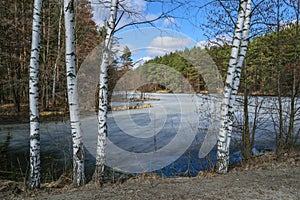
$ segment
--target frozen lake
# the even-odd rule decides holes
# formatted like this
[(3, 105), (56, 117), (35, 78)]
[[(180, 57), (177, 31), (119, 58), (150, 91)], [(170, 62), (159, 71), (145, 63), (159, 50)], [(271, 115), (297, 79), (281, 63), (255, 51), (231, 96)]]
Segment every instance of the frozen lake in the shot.
[[(113, 111), (108, 113), (107, 163), (110, 167), (130, 173), (139, 173), (155, 171), (163, 176), (194, 175), (199, 171), (213, 166), (215, 162), (216, 146), (216, 134), (218, 130), (220, 109), (220, 97), (216, 95), (166, 94), (147, 94), (148, 97), (161, 99), (159, 101), (143, 102), (152, 104), (151, 108), (122, 111)], [(71, 142), (69, 122), (57, 122), (55, 123), (42, 123), (40, 127), (42, 160), (42, 168), (53, 169), (66, 167), (70, 162)], [(1, 162), (21, 163), (25, 171), (28, 165), (29, 145), (29, 124), (18, 124), (14, 125), (0, 125), (0, 146), (7, 159)], [(271, 149), (275, 149), (274, 121), (276, 124), (276, 109), (271, 107), (276, 105), (276, 99), (269, 97), (252, 97), (249, 102), (254, 105), (260, 103), (261, 107), (255, 143), (256, 147), (263, 147)], [(97, 134), (97, 123), (96, 116), (93, 112), (90, 116), (82, 117), (82, 127), (84, 143), (86, 150), (86, 155), (87, 170), (93, 171), (95, 161)], [(242, 103), (238, 103), (237, 109), (235, 113), (236, 121), (232, 142), (232, 161), (240, 159), (240, 155), (237, 150), (241, 139), (239, 128), (243, 121), (243, 110)], [(255, 106), (250, 106), (250, 123), (254, 118)], [(198, 157), (200, 147), (202, 152), (203, 158)], [(297, 120), (295, 130), (300, 128)], [(288, 102), (286, 105), (284, 109), (288, 109)]]

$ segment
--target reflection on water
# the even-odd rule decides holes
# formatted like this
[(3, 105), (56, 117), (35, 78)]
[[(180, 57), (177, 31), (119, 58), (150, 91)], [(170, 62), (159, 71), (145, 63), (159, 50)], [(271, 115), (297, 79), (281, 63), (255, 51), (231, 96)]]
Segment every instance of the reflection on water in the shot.
[[(182, 94), (175, 95), (171, 94), (149, 94), (151, 97), (160, 99), (160, 101), (152, 101), (143, 103), (150, 103), (152, 108), (132, 110), (124, 116), (124, 111), (118, 111), (110, 112), (108, 116), (108, 138), (115, 144), (128, 151), (145, 153), (153, 151), (158, 151), (172, 141), (179, 126), (182, 109), (185, 105), (178, 106), (178, 99)], [(199, 117), (199, 128), (192, 144), (179, 159), (161, 169), (154, 172), (166, 177), (177, 176), (194, 176), (200, 171), (211, 167), (215, 165), (216, 157), (216, 148), (215, 146), (206, 158), (198, 159), (198, 153), (208, 129), (211, 110), (214, 105), (214, 101), (212, 96), (204, 95), (197, 95), (197, 101), (198, 108), (196, 112)], [(44, 123), (40, 125), (41, 143), (41, 164), (44, 181), (50, 181), (58, 178), (60, 174), (70, 169), (72, 157), (71, 139), (70, 134), (69, 122), (59, 122), (55, 123)], [(25, 177), (28, 173), (29, 168), (29, 124), (18, 124), (14, 125), (0, 125), (0, 176), (13, 179)], [(86, 148), (86, 169), (90, 177), (94, 169), (96, 147), (97, 125), (95, 114), (94, 116), (86, 116), (82, 118), (84, 141)], [(266, 110), (272, 102), (272, 98), (265, 100), (260, 120), (263, 122), (257, 130), (255, 141), (257, 146), (271, 149), (275, 148), (275, 138), (272, 122), (275, 114)], [(154, 132), (150, 136), (142, 132), (134, 132), (130, 135), (124, 133), (117, 122), (114, 120), (118, 117), (130, 117), (135, 124), (148, 130)], [(234, 131), (231, 149), (231, 161), (236, 162), (240, 160), (241, 156), (238, 150), (241, 137), (237, 128)], [(242, 121), (243, 117), (243, 106), (239, 104), (235, 113), (236, 122)], [(159, 123), (163, 123), (162, 129), (155, 130)], [(160, 117), (164, 111), (166, 117), (164, 122)], [(253, 107), (250, 107), (250, 113), (254, 113)], [(299, 129), (299, 124), (295, 124), (295, 129)], [(134, 104), (143, 102), (131, 102)], [(255, 118), (251, 114), (250, 119)], [(152, 128), (151, 122), (155, 124)], [(152, 112), (157, 109), (157, 113)], [(167, 109), (166, 113), (163, 109)]]

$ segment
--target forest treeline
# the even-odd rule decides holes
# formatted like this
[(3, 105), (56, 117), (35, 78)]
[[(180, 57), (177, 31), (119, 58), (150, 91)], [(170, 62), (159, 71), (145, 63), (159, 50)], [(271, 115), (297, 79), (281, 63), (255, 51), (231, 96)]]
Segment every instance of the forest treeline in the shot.
[[(1, 34), (0, 43), (0, 105), (13, 105), (12, 112), (17, 113), (28, 110), (28, 91), (31, 31), (33, 2), (16, 1), (0, 2), (1, 17), (0, 30)], [(291, 24), (278, 32), (270, 32), (251, 39), (241, 80), (248, 83), (239, 88), (239, 92), (244, 92), (246, 88), (250, 94), (265, 95), (277, 95), (277, 69), (280, 68), (280, 85), (283, 96), (289, 96), (293, 90), (292, 86), (300, 84), (293, 84), (293, 80), (300, 80), (298, 57), (300, 47), (296, 43), (298, 37), (295, 24)], [(58, 0), (52, 1), (47, 0), (43, 4), (41, 35), (41, 49), (39, 85), (40, 95), (40, 109), (45, 110), (67, 110), (67, 98), (64, 54), (65, 50), (64, 37), (64, 25), (62, 16), (62, 2)], [(190, 62), (183, 58), (182, 54), (188, 54), (194, 51), (204, 51), (208, 53), (215, 63), (224, 81), (225, 81), (231, 48), (231, 44), (212, 46), (201, 49), (197, 47), (169, 53), (146, 62), (146, 64), (156, 63), (165, 65), (179, 71), (190, 83), (195, 92), (205, 92), (207, 87), (203, 78)], [(77, 70), (86, 57), (102, 40), (101, 33), (93, 20), (92, 8), (87, 0), (75, 1), (75, 14)], [(111, 92), (117, 80), (130, 68), (132, 63), (130, 50), (126, 49), (125, 53), (119, 58), (115, 58), (117, 62), (113, 62), (114, 66), (109, 66), (110, 81), (109, 88)], [(161, 82), (157, 87), (152, 84), (142, 87), (144, 91), (153, 92), (158, 89), (166, 89)], [(166, 82), (170, 81), (174, 77), (165, 77)], [(150, 68), (153, 70), (161, 68)]]
[[(19, 113), (23, 111), (29, 112), (28, 106), (29, 98), (28, 90), (29, 74), (29, 68), (31, 45), (33, 1), (17, 0), (12, 1), (0, 1), (0, 32), (1, 36), (0, 41), (0, 105), (13, 105), (13, 109), (9, 110), (9, 112)], [(59, 0), (44, 0), (43, 5), (41, 32), (41, 42), (40, 63), (39, 76), (40, 106), (42, 110), (52, 109), (56, 104), (55, 109), (62, 108), (67, 108), (67, 100), (65, 58), (65, 43), (64, 41), (65, 35), (63, 19), (63, 1)], [(76, 47), (77, 61), (77, 70), (86, 57), (100, 42), (100, 36), (95, 23), (92, 19), (92, 8), (88, 0), (75, 1)], [(53, 97), (53, 91), (55, 96)]]
[[(299, 45), (296, 44), (297, 39), (295, 27), (295, 23), (281, 30), (279, 34), (279, 40), (276, 32), (270, 32), (252, 39), (249, 43), (248, 51), (244, 65), (244, 71), (241, 77), (242, 82), (247, 82), (247, 87), (245, 88), (243, 83), (238, 92), (242, 93), (247, 89), (247, 93), (254, 95), (277, 95), (277, 85), (278, 81), (277, 76), (277, 66), (280, 70), (280, 85), (283, 97), (292, 95), (294, 75), (296, 76), (295, 79), (299, 82), (300, 78), (300, 69), (298, 61), (298, 56), (300, 49)], [(205, 92), (207, 87), (203, 78), (191, 63), (186, 60), (182, 55), (188, 55), (195, 51), (204, 52), (208, 53), (216, 65), (222, 77), (223, 82), (225, 81), (228, 65), (228, 61), (230, 58), (231, 46), (231, 44), (217, 45), (204, 48), (195, 47), (181, 51), (172, 52), (163, 56), (159, 56), (146, 62), (146, 64), (162, 64), (172, 68), (178, 71), (187, 79), (188, 79), (195, 92)], [(147, 91), (154, 91), (154, 87), (151, 85), (143, 89)], [(166, 82), (171, 81), (174, 77), (165, 77)], [(162, 83), (159, 89), (165, 89)], [(296, 86), (298, 87), (300, 83), (297, 83)], [(296, 88), (297, 92), (300, 89)]]

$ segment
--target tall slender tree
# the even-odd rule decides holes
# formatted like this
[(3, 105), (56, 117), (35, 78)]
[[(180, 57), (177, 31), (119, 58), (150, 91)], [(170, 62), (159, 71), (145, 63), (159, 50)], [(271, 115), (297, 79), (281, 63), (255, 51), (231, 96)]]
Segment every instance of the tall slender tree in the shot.
[(234, 105), (240, 81), (241, 70), (246, 54), (248, 46), (248, 38), (250, 26), (251, 8), (251, 0), (241, 0), (239, 10), (234, 36), (231, 54), (231, 58), (229, 64), (226, 80), (224, 88), (224, 98), (222, 103), (221, 122), (220, 129), (218, 137), (217, 166), (217, 173), (227, 173), (229, 164), (229, 149), (232, 130), (233, 122)]
[(97, 148), (96, 163), (96, 167), (94, 177), (95, 182), (102, 184), (103, 183), (105, 166), (105, 151), (107, 131), (107, 116), (108, 94), (108, 71), (109, 61), (111, 50), (112, 39), (116, 24), (116, 20), (119, 1), (117, 0), (111, 0), (110, 11), (110, 15), (109, 19), (106, 23), (105, 28), (106, 29), (105, 34), (105, 38), (103, 44), (102, 59), (100, 67), (99, 86), (99, 96), (98, 119), (98, 133)]
[[(236, 65), (235, 73), (233, 82), (232, 95), (231, 93), (230, 105), (229, 109), (233, 116), (234, 109), (233, 111), (236, 96), (239, 89), (241, 75), (242, 67), (244, 63), (245, 60), (248, 47), (249, 39), (250, 22), (251, 12), (251, 0), (248, 0), (247, 3), (244, 19), (244, 23), (242, 33), (242, 38), (239, 55), (238, 56), (238, 61)], [(230, 122), (228, 131), (227, 148), (229, 150), (231, 134), (232, 132), (233, 122), (232, 120), (228, 121)]]
[(292, 81), (291, 94), (290, 107), (289, 122), (288, 129), (285, 142), (288, 147), (291, 147), (295, 141), (295, 139), (293, 139), (293, 135), (295, 127), (294, 126), (297, 111), (296, 106), (296, 99), (298, 94), (299, 86), (299, 79), (297, 79), (297, 73), (299, 70), (299, 66), (297, 66), (299, 62), (299, 50), (298, 52), (299, 44), (299, 27), (300, 7), (300, 0), (288, 0), (287, 3), (291, 7), (293, 8), (296, 20), (295, 23), (295, 34), (294, 32), (295, 37), (295, 41), (293, 42), (294, 46), (294, 53), (293, 51), (294, 57), (294, 62), (292, 63), (291, 70), (292, 78), (291, 83)]
[(61, 49), (61, 36), (62, 24), (63, 8), (63, 4), (62, 0), (59, 1), (60, 5), (60, 9), (59, 20), (58, 28), (57, 45), (57, 55), (54, 66), (53, 73), (53, 77), (52, 94), (52, 105), (54, 108), (55, 104), (55, 98), (56, 84), (57, 68), (60, 57)]
[(276, 70), (277, 97), (278, 105), (279, 123), (279, 127), (277, 139), (277, 153), (279, 153), (280, 154), (284, 147), (284, 136), (283, 111), (282, 92), (281, 84), (282, 84), (280, 79), (282, 71), (281, 67), (282, 65), (282, 57), (280, 49), (281, 37), (280, 39), (281, 20), (281, 16), (280, 12), (282, 4), (280, 0), (276, 0), (275, 7), (276, 5), (276, 22), (277, 20), (276, 27), (276, 47), (277, 49), (275, 58), (276, 62), (275, 64)]
[(70, 121), (72, 137), (73, 151), (73, 183), (77, 186), (83, 185), (85, 183), (84, 166), (84, 152), (80, 124), (80, 116), (78, 100), (77, 84), (76, 73), (76, 66), (75, 43), (75, 38), (74, 15), (74, 0), (64, 0), (64, 15), (65, 23), (66, 57), (66, 68), (67, 80), (68, 100), (70, 115)]
[(39, 123), (38, 100), (39, 96), (38, 85), (39, 64), (40, 48), (40, 42), (41, 22), (42, 4), (42, 0), (35, 0), (34, 3), (33, 12), (32, 35), (32, 42), (30, 64), (30, 68), (29, 91), (30, 113), (30, 184), (30, 188), (39, 188), (40, 186), (40, 144)]

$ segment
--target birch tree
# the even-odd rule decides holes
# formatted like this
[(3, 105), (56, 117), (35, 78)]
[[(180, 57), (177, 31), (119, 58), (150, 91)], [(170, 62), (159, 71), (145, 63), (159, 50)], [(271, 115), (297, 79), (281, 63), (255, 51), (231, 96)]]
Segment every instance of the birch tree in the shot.
[(105, 166), (105, 151), (107, 131), (107, 116), (108, 94), (108, 70), (112, 39), (116, 24), (117, 11), (119, 2), (118, 0), (111, 0), (110, 12), (110, 16), (108, 21), (106, 22), (105, 27), (106, 30), (103, 45), (102, 59), (100, 67), (99, 84), (99, 96), (98, 119), (98, 132), (97, 147), (96, 164), (96, 168), (94, 174), (94, 181), (98, 182), (98, 180), (101, 185), (103, 183)]
[(80, 117), (78, 99), (77, 85), (76, 72), (76, 66), (75, 43), (75, 38), (74, 15), (74, 0), (64, 0), (64, 17), (65, 23), (66, 57), (66, 64), (67, 82), (68, 100), (70, 116), (70, 123), (72, 136), (73, 154), (73, 183), (77, 186), (83, 185), (85, 183), (84, 166), (84, 151), (83, 147), (81, 131), (80, 122)]
[(39, 95), (38, 86), (39, 63), (40, 49), (40, 42), (41, 22), (42, 4), (42, 0), (35, 0), (34, 3), (33, 12), (32, 35), (32, 42), (30, 62), (30, 68), (29, 91), (30, 115), (30, 184), (30, 188), (39, 188), (40, 186), (40, 144), (39, 123), (38, 100)]
[(246, 54), (248, 46), (248, 36), (250, 27), (251, 7), (251, 0), (241, 0), (239, 10), (238, 17), (235, 30), (234, 35), (230, 60), (225, 84), (224, 89), (224, 98), (222, 103), (221, 120), (220, 129), (218, 137), (217, 148), (217, 173), (227, 173), (229, 164), (229, 149), (232, 130), (233, 123), (233, 119), (234, 105), (237, 93), (239, 87), (241, 71), (242, 67)]
[[(114, 33), (120, 30), (130, 26), (136, 26), (144, 24), (149, 24), (155, 26), (153, 23), (159, 19), (172, 17), (170, 14), (180, 7), (184, 6), (185, 3), (178, 1), (159, 1), (161, 0), (148, 1), (146, 2), (166, 4), (171, 7), (168, 11), (164, 11), (158, 16), (151, 19), (147, 19), (146, 16), (135, 8), (129, 7), (128, 6), (125, 1), (119, 4), (119, 0), (111, 0), (109, 5), (110, 11), (108, 21), (104, 22), (105, 35), (103, 45), (102, 56), (102, 60), (100, 65), (99, 88), (99, 94), (98, 117), (98, 131), (97, 148), (96, 163), (96, 167), (93, 178), (95, 182), (102, 184), (104, 179), (104, 175), (106, 158), (105, 150), (107, 133), (107, 116), (108, 94), (108, 68), (110, 65), (111, 52), (112, 44), (112, 40)], [(116, 27), (118, 23), (121, 19), (124, 14), (129, 22), (117, 28)], [(108, 1), (99, 1), (99, 3), (105, 6)], [(120, 15), (117, 20), (117, 11), (121, 11)]]

